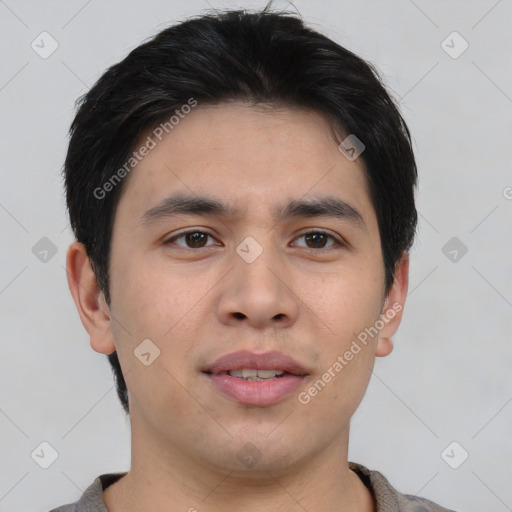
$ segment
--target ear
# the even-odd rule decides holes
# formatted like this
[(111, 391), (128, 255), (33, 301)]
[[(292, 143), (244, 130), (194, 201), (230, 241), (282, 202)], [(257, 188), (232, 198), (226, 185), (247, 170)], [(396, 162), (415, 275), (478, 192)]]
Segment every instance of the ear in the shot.
[(384, 325), (379, 333), (377, 343), (376, 356), (383, 357), (389, 355), (393, 349), (393, 343), (391, 338), (397, 331), (401, 321), (408, 288), (409, 264), (409, 256), (405, 251), (395, 267), (395, 276), (393, 284), (387, 296), (380, 319)]
[(67, 253), (66, 269), (69, 288), (78, 311), (82, 324), (89, 334), (91, 347), (99, 353), (110, 354), (116, 350), (111, 328), (111, 315), (103, 293), (100, 289), (90, 263), (84, 245), (78, 242), (73, 242), (70, 246)]

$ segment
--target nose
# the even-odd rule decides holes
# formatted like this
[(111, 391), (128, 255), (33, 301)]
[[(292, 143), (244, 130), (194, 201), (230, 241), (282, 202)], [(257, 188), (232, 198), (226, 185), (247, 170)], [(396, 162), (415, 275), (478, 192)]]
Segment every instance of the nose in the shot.
[(276, 252), (266, 248), (255, 260), (249, 263), (235, 252), (233, 256), (233, 267), (224, 280), (217, 305), (221, 322), (227, 325), (238, 325), (244, 323), (257, 329), (283, 327), (289, 327), (297, 321), (300, 308), (300, 299), (294, 291), (291, 274)]

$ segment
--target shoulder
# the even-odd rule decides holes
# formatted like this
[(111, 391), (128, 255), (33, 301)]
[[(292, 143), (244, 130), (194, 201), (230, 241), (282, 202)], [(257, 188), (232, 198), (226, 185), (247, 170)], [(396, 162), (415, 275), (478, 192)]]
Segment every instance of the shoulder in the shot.
[(52, 509), (50, 512), (76, 512), (76, 507), (77, 503), (75, 503), (71, 504), (63, 505), (57, 508)]
[(49, 512), (108, 512), (103, 499), (103, 492), (107, 487), (115, 482), (127, 473), (111, 473), (98, 476), (94, 481), (84, 492), (77, 502), (68, 504), (53, 509)]
[(455, 512), (455, 511), (444, 508), (427, 499), (405, 494), (398, 492), (380, 472), (371, 470), (359, 464), (355, 463), (349, 462), (349, 468), (356, 473), (373, 494), (377, 503), (377, 508), (379, 512)]

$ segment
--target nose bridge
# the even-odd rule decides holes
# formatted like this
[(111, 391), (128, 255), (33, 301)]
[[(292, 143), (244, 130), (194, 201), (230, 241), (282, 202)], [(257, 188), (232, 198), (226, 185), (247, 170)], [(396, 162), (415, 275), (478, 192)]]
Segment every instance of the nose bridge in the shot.
[(271, 233), (262, 229), (255, 237), (251, 235), (247, 236), (235, 249), (239, 259), (235, 259), (235, 275), (245, 289), (256, 289), (260, 295), (265, 294), (274, 294), (278, 295), (280, 292), (280, 286), (278, 275), (281, 271), (279, 249), (275, 247), (275, 242)]
[(276, 246), (275, 239), (268, 229), (260, 229), (258, 234), (247, 236), (236, 246), (234, 256), (233, 267), (222, 293), (219, 305), (219, 313), (225, 322), (229, 322), (235, 319), (245, 319), (252, 325), (261, 327), (273, 320), (280, 320), (294, 321), (298, 312), (298, 306), (294, 295), (291, 291), (293, 285), (289, 282), (279, 247)]

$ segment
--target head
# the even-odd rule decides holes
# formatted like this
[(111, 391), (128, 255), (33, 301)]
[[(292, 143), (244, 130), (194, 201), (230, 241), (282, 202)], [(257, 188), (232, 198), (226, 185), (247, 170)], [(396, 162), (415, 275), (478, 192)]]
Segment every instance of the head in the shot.
[[(68, 273), (71, 290), (94, 349), (109, 356), (123, 409), (180, 447), (206, 447), (201, 431), (225, 453), (221, 439), (227, 436), (212, 419), (214, 416), (243, 442), (256, 439), (276, 424), (284, 407), (297, 409), (293, 427), (297, 432), (313, 411), (335, 411), (324, 427), (332, 438), (349, 420), (365, 391), (375, 356), (387, 355), (392, 349), (390, 338), (399, 326), (407, 287), (408, 257), (416, 226), (414, 195), (417, 174), (408, 128), (372, 65), (304, 24), (298, 17), (266, 10), (255, 13), (235, 11), (193, 18), (162, 31), (105, 72), (90, 91), (82, 97), (70, 131), (70, 142), (64, 170), (68, 210), (76, 240), (68, 254)], [(386, 313), (392, 307), (395, 313), (373, 332), (341, 371), (331, 370), (331, 382), (311, 400), (290, 397), (270, 407), (249, 407), (217, 395), (205, 379), (215, 357), (238, 350), (279, 350), (297, 359), (308, 374), (300, 393), (308, 390), (346, 351)], [(134, 354), (144, 339), (151, 339), (150, 352), (158, 349), (160, 355), (147, 367)], [(166, 433), (166, 422), (188, 412), (193, 423)], [(346, 140), (364, 143), (364, 151), (356, 158), (339, 150)], [(298, 434), (283, 428), (273, 438), (286, 448)], [(256, 258), (243, 258), (242, 244)]]

